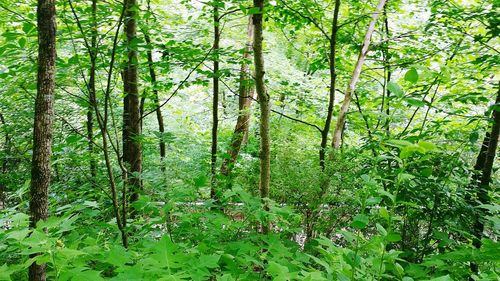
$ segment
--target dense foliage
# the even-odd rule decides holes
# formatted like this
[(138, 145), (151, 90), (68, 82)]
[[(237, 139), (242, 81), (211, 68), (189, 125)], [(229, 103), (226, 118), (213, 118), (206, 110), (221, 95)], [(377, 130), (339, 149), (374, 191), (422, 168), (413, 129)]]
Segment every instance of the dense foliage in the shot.
[[(382, 10), (376, 12), (377, 0), (287, 0), (265, 1), (263, 11), (246, 0), (145, 0), (102, 1), (56, 0), (57, 50), (48, 218), (30, 226), (32, 196), (33, 122), (36, 118), (38, 30), (36, 2), (25, 0), (0, 0), (0, 280), (28, 280), (28, 268), (33, 264), (47, 264), (46, 273), (49, 280), (500, 280), (500, 205), (497, 148), (499, 121), (500, 3), (490, 0), (388, 0)], [(270, 194), (262, 196), (262, 132), (264, 93), (253, 94), (256, 70), (251, 45), (261, 38), (251, 36), (256, 14), (263, 17), (264, 82), (270, 101)], [(345, 103), (370, 22), (376, 23), (365, 60), (353, 93), (345, 124), (335, 125)], [(134, 134), (131, 106), (134, 84), (138, 89), (139, 134)], [(130, 154), (140, 146), (142, 166), (136, 170)], [(332, 134), (341, 132), (341, 147), (332, 144)], [(242, 109), (242, 93), (251, 101)], [(132, 81), (133, 67), (137, 68), (137, 83)]]

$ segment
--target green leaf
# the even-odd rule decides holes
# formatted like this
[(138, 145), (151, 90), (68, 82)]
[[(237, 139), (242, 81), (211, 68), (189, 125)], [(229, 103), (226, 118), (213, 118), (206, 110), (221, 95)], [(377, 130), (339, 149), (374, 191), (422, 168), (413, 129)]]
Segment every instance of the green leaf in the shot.
[(404, 94), (404, 92), (402, 88), (397, 84), (393, 82), (389, 82), (387, 86), (388, 90), (392, 93), (396, 95), (396, 96), (401, 98)]
[(198, 187), (203, 187), (207, 185), (208, 180), (207, 176), (203, 175), (195, 179), (195, 186)]
[(368, 225), (369, 221), (369, 217), (363, 214), (359, 214), (355, 216), (352, 223), (351, 224), (352, 227), (358, 229), (362, 229), (364, 228)]
[(22, 240), (29, 234), (31, 230), (27, 228), (25, 229), (24, 229), (13, 231), (7, 234), (6, 239), (13, 239), (18, 241)]
[(390, 216), (388, 210), (384, 207), (383, 207), (379, 209), (379, 213), (381, 217), (387, 220), (391, 219), (390, 218)]
[(249, 9), (248, 8), (247, 12), (249, 15), (260, 14), (262, 13), (259, 7), (253, 7)]
[(406, 99), (405, 99), (408, 104), (416, 107), (423, 107), (425, 106), (425, 102), (421, 100), (413, 98), (408, 98)]
[(476, 131), (472, 132), (469, 136), (469, 142), (474, 143), (479, 139), (479, 132)]
[(281, 281), (285, 281), (290, 280), (290, 276), (289, 269), (285, 266), (283, 266), (273, 261), (271, 261), (268, 266), (267, 271), (268, 272), (273, 276), (273, 280)]
[(405, 80), (410, 82), (412, 83), (416, 83), (418, 81), (419, 77), (417, 70), (415, 68), (411, 68), (411, 69), (407, 71), (404, 77)]
[(21, 48), (25, 48), (27, 42), (26, 38), (22, 37), (18, 40), (18, 43)]
[(23, 25), (22, 30), (27, 34), (35, 28), (35, 25), (30, 22), (27, 22), (27, 21), (23, 23)]
[(401, 241), (401, 235), (397, 233), (389, 233), (386, 238), (388, 242), (396, 242)]
[(378, 231), (382, 236), (386, 236), (387, 234), (387, 232), (383, 226), (378, 223), (377, 222), (376, 227)]

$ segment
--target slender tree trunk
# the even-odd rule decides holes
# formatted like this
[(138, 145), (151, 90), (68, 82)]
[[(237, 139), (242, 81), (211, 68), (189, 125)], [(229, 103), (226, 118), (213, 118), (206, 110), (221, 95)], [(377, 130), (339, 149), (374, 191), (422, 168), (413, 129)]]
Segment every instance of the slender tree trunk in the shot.
[(214, 54), (213, 69), (213, 97), (212, 112), (213, 116), (212, 131), (211, 156), (211, 198), (215, 200), (217, 196), (215, 188), (216, 188), (216, 169), (217, 161), (218, 139), (218, 126), (219, 122), (218, 118), (219, 96), (219, 62), (220, 40), (220, 23), (218, 1), (214, 1), (213, 5), (214, 5), (213, 9), (214, 39), (213, 50)]
[(130, 191), (130, 202), (134, 202), (138, 199), (141, 186), (141, 182), (139, 174), (142, 172), (142, 148), (140, 142), (137, 138), (141, 135), (140, 112), (140, 103), (138, 87), (138, 55), (133, 42), (137, 36), (137, 23), (136, 23), (138, 7), (136, 0), (126, 0), (125, 25), (125, 31), (127, 39), (128, 60), (126, 68), (123, 75), (125, 96), (124, 101), (124, 125), (123, 140), (124, 144), (123, 151), (123, 160), (127, 167), (126, 184)]
[[(96, 95), (96, 70), (97, 48), (97, 20), (96, 16), (97, 8), (97, 0), (93, 0), (91, 8), (92, 10), (92, 33), (91, 40), (90, 61), (91, 65), (90, 70), (88, 86), (89, 96)], [(87, 113), (87, 124), (86, 122), (87, 130), (88, 148), (90, 156), (89, 166), (93, 189), (97, 188), (96, 187), (97, 165), (95, 157), (94, 142), (94, 134), (93, 130), (94, 126), (93, 109), (90, 104)]]
[(248, 63), (247, 62), (250, 58), (252, 50), (252, 44), (254, 36), (254, 32), (252, 20), (252, 16), (250, 16), (247, 28), (247, 35), (248, 40), (245, 47), (243, 55), (243, 61), (240, 72), (239, 98), (239, 113), (232, 138), (230, 147), (227, 152), (229, 156), (223, 160), (221, 168), (221, 175), (228, 176), (233, 168), (241, 148), (248, 133), (251, 115), (250, 108), (254, 94), (254, 90), (251, 81), (251, 77)]
[(347, 114), (351, 100), (361, 73), (362, 68), (368, 52), (372, 34), (373, 34), (377, 20), (381, 12), (385, 5), (386, 0), (380, 0), (376, 8), (375, 12), (373, 12), (371, 21), (370, 21), (358, 59), (355, 67), (353, 73), (350, 83), (345, 92), (345, 96), (339, 115), (334, 133), (333, 139), (332, 146), (336, 149), (340, 148), (342, 140), (342, 136)]
[[(389, 22), (387, 14), (387, 6), (384, 6), (384, 24), (386, 36), (387, 41), (385, 45), (384, 56), (384, 67), (386, 74), (386, 78), (384, 82), (385, 96), (386, 102), (385, 100), (386, 118), (387, 118), (385, 123), (386, 135), (389, 136), (390, 134), (390, 92), (387, 85), (391, 82), (392, 70), (390, 64), (389, 41), (390, 35)], [(383, 107), (385, 105), (382, 105), (382, 109)]]
[[(4, 129), (5, 137), (3, 149), (4, 151), (4, 156), (2, 159), (1, 170), (0, 174), (5, 175), (7, 174), (8, 164), (8, 159), (10, 152), (10, 137), (6, 127), (6, 122), (4, 117), (2, 113), (0, 113), (0, 123)], [(3, 182), (1, 180), (0, 183), (0, 211), (1, 209), (5, 208), (6, 202), (5, 204), (6, 195), (5, 197), (6, 188)]]
[(2, 160), (1, 171), (3, 174), (7, 173), (8, 165), (8, 157), (10, 153), (10, 147), (11, 139), (8, 131), (7, 130), (7, 126), (4, 115), (0, 112), (0, 122), (1, 124), (4, 128), (5, 137), (4, 142), (4, 146), (3, 148), (5, 156)]
[(338, 17), (340, 5), (341, 5), (340, 0), (336, 0), (335, 3), (334, 13), (332, 23), (332, 30), (330, 40), (329, 70), (330, 72), (330, 80), (329, 101), (328, 106), (327, 115), (324, 128), (321, 132), (321, 143), (319, 155), (320, 166), (322, 171), (326, 170), (325, 169), (325, 158), (329, 132), (330, 130), (333, 113), (334, 101), (335, 101), (336, 81), (337, 74), (336, 73), (336, 45), (337, 41), (338, 21)]
[[(159, 148), (160, 152), (161, 166), (161, 170), (165, 172), (165, 166), (162, 164), (166, 156), (166, 144), (163, 138), (163, 135), (165, 131), (164, 122), (159, 100), (159, 94), (157, 88), (157, 78), (153, 60), (152, 52), (151, 47), (152, 49), (151, 40), (149, 34), (145, 30), (144, 34), (147, 45), (150, 46), (147, 50), (147, 55), (149, 72), (153, 91), (153, 100), (157, 109), (156, 110), (156, 114), (160, 135)], [(148, 11), (151, 11), (150, 3), (148, 0)], [(141, 114), (142, 117), (142, 111)]]
[[(269, 197), (270, 175), (270, 102), (270, 97), (266, 89), (264, 77), (265, 73), (263, 50), (263, 24), (264, 0), (254, 0), (254, 7), (258, 9), (259, 12), (253, 15), (254, 31), (254, 45), (253, 43), (254, 54), (255, 74), (256, 90), (260, 105), (260, 134), (261, 138), (260, 143), (260, 195), (263, 200), (265, 200)], [(262, 227), (262, 232), (265, 234), (270, 231), (269, 223), (265, 223)], [(268, 205), (264, 201), (263, 206), (265, 210), (269, 209)]]
[[(480, 178), (476, 191), (478, 204), (491, 204), (491, 198), (488, 193), (491, 191), (490, 184), (492, 177), (493, 166), (498, 146), (498, 143), (500, 135), (500, 112), (498, 108), (500, 104), (500, 83), (495, 103), (497, 108), (493, 110), (493, 121), (490, 134), (489, 135), (488, 147), (485, 154), (482, 148), (477, 162), (484, 160), (482, 167), (482, 170)], [(484, 219), (488, 214), (488, 212), (477, 209), (478, 214), (475, 217), (473, 229), (474, 238), (473, 243), (474, 246), (479, 249), (482, 245), (481, 240), (483, 236), (484, 228)], [(476, 273), (479, 271), (478, 265), (472, 262), (471, 267), (472, 271)], [(476, 163), (475, 168), (481, 168), (480, 164)]]
[[(51, 170), (50, 161), (52, 150), (53, 115), (55, 78), (56, 44), (56, 13), (54, 0), (39, 0), (37, 8), (38, 40), (39, 44), (38, 49), (38, 63), (37, 94), (35, 104), (35, 115), (33, 137), (33, 150), (31, 176), (30, 203), (30, 226), (35, 227), (38, 221), (47, 219), (48, 213), (48, 190), (50, 183)], [(45, 272), (46, 265), (34, 263), (29, 267), (29, 281), (47, 280)]]

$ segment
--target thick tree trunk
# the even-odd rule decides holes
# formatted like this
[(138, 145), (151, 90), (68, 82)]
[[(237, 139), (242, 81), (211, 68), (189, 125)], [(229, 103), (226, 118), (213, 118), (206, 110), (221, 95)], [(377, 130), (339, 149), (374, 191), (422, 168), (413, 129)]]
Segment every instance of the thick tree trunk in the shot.
[(127, 39), (128, 60), (126, 68), (124, 71), (124, 89), (125, 93), (124, 104), (124, 125), (123, 140), (124, 144), (123, 151), (123, 160), (127, 169), (126, 182), (130, 192), (130, 202), (134, 202), (138, 199), (141, 186), (141, 182), (139, 174), (142, 172), (142, 148), (140, 142), (137, 138), (141, 135), (140, 112), (140, 103), (138, 87), (138, 70), (137, 72), (138, 57), (136, 47), (132, 44), (137, 35), (137, 24), (136, 22), (138, 9), (136, 0), (126, 0), (125, 27), (125, 31)]
[[(254, 7), (258, 9), (259, 12), (253, 15), (254, 31), (254, 42), (253, 46), (254, 52), (255, 76), (256, 90), (260, 105), (260, 134), (261, 138), (260, 143), (260, 182), (259, 186), (261, 199), (265, 200), (269, 197), (270, 175), (270, 102), (270, 97), (266, 89), (264, 77), (265, 73), (263, 51), (263, 24), (264, 0), (254, 0)], [(269, 223), (264, 223), (262, 227), (262, 232), (265, 234), (270, 231)], [(269, 209), (268, 205), (264, 201), (263, 205), (265, 210)]]
[(368, 52), (371, 40), (371, 37), (374, 31), (377, 20), (381, 12), (385, 5), (386, 0), (380, 0), (376, 8), (375, 12), (373, 12), (372, 17), (365, 35), (363, 45), (361, 50), (356, 64), (353, 73), (350, 83), (345, 92), (345, 96), (337, 121), (336, 127), (334, 133), (333, 139), (332, 146), (336, 149), (340, 148), (342, 139), (343, 132), (347, 114), (351, 100), (361, 73), (362, 68)]
[[(31, 176), (30, 203), (30, 226), (34, 228), (39, 220), (46, 220), (48, 215), (48, 191), (51, 173), (50, 160), (52, 149), (53, 116), (55, 79), (56, 45), (56, 27), (55, 0), (39, 0), (37, 8), (38, 40), (39, 44), (38, 51), (38, 63), (37, 94), (35, 104), (35, 115), (33, 137), (33, 150)], [(29, 269), (29, 281), (46, 280), (45, 270), (46, 266), (33, 263)]]
[(248, 40), (245, 47), (243, 55), (243, 61), (240, 72), (239, 98), (239, 113), (232, 138), (230, 147), (227, 152), (228, 156), (223, 162), (221, 166), (221, 174), (225, 176), (229, 175), (236, 162), (239, 152), (247, 137), (250, 123), (251, 113), (250, 109), (254, 94), (254, 90), (251, 81), (251, 77), (248, 63), (247, 62), (250, 58), (252, 50), (252, 44), (254, 36), (254, 32), (252, 18), (250, 15), (247, 30)]
[[(500, 135), (500, 111), (498, 111), (498, 105), (500, 105), (500, 84), (495, 103), (497, 107), (493, 112), (493, 121), (488, 141), (484, 140), (483, 145), (488, 142), (488, 147), (486, 151), (482, 148), (476, 164), (475, 168), (482, 168), (482, 169), (479, 181), (476, 191), (477, 197), (477, 201), (479, 205), (491, 203), (491, 198), (488, 193), (491, 191), (490, 184), (492, 177), (493, 166), (498, 146), (498, 143)], [(475, 217), (473, 232), (474, 235), (473, 244), (476, 248), (480, 248), (482, 244), (481, 240), (483, 236), (484, 228), (484, 218), (488, 213), (481, 210), (475, 210), (479, 212)], [(472, 271), (476, 273), (478, 272), (478, 265), (472, 262), (471, 267)], [(478, 164), (482, 161), (483, 164)], [(488, 134), (487, 136), (484, 138), (488, 138)]]
[(213, 11), (214, 37), (213, 50), (214, 54), (213, 67), (213, 98), (212, 111), (213, 117), (212, 124), (212, 128), (211, 157), (211, 198), (215, 200), (217, 196), (215, 188), (216, 188), (216, 169), (217, 161), (218, 139), (218, 126), (219, 122), (218, 118), (219, 96), (219, 62), (220, 40), (220, 23), (218, 1), (214, 1), (213, 6), (214, 4)]
[(334, 13), (332, 23), (332, 30), (330, 40), (329, 70), (330, 72), (330, 81), (329, 100), (326, 120), (325, 121), (325, 125), (321, 133), (321, 143), (319, 155), (320, 166), (322, 171), (326, 170), (325, 169), (325, 158), (329, 132), (330, 130), (333, 113), (334, 101), (335, 101), (336, 81), (337, 74), (336, 73), (336, 66), (335, 62), (336, 56), (337, 30), (338, 32), (338, 17), (340, 5), (340, 0), (336, 0), (335, 3)]

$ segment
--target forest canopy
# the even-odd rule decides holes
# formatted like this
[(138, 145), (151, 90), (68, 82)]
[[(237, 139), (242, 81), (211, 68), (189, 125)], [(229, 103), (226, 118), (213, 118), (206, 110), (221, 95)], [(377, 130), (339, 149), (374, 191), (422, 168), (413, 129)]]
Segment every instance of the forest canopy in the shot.
[(435, 280), (500, 280), (500, 213), (498, 143), (500, 139), (500, 2), (490, 0), (43, 0), (0, 0), (0, 280), (128, 280)]

